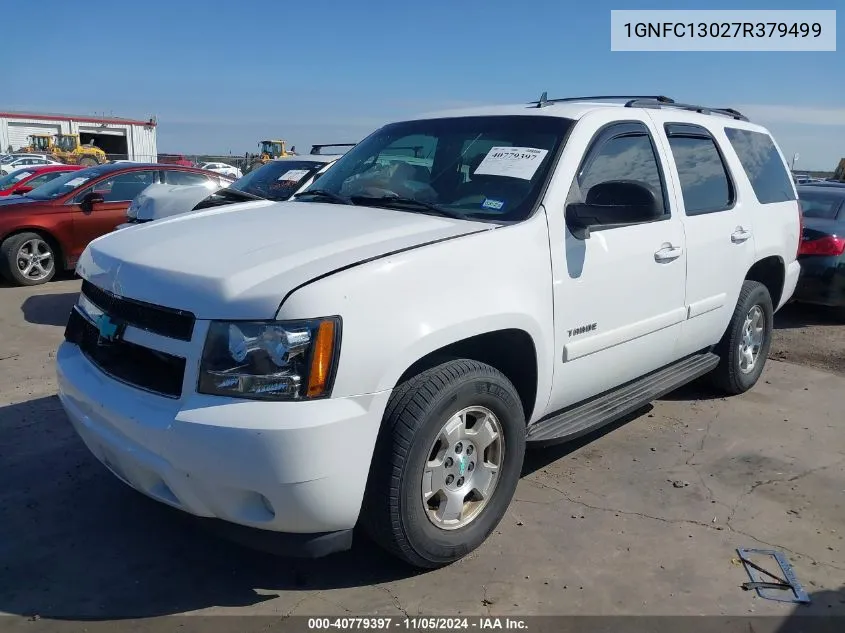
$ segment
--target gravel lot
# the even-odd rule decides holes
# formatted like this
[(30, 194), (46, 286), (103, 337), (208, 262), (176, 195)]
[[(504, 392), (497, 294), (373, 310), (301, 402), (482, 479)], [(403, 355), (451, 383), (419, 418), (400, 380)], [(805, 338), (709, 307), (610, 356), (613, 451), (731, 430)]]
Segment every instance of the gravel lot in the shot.
[[(790, 307), (779, 317), (774, 356), (788, 362), (770, 362), (760, 384), (750, 393), (727, 400), (696, 384), (682, 389), (601, 434), (567, 446), (531, 453), (513, 505), (495, 535), (476, 553), (449, 568), (422, 574), (412, 573), (361, 539), (351, 552), (318, 561), (283, 560), (238, 547), (199, 530), (189, 518), (133, 493), (98, 465), (73, 433), (57, 401), (53, 362), (67, 313), (80, 287), (77, 280), (61, 280), (36, 289), (0, 288), (0, 613), (11, 614), (2, 629), (34, 631), (30, 616), (39, 615), (41, 628), (59, 630), (62, 618), (144, 618), (122, 626), (133, 631), (164, 630), (160, 616), (179, 614), (258, 614), (272, 616), (344, 614), (633, 614), (786, 615), (794, 606), (760, 599), (738, 587), (747, 578), (734, 559), (736, 547), (776, 547), (789, 557), (801, 582), (816, 597), (806, 612), (845, 615), (845, 435), (842, 430), (845, 407), (845, 327), (823, 311)], [(266, 630), (267, 621), (241, 621), (240, 630)]]

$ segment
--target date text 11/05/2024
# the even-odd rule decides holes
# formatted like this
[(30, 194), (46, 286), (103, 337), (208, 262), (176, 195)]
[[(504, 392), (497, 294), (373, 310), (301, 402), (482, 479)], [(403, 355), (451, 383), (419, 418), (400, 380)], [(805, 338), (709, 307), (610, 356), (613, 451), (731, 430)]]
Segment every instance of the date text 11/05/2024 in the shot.
[(390, 617), (345, 617), (323, 618), (309, 618), (307, 626), (309, 630), (328, 630), (332, 629), (349, 630), (386, 630), (395, 629), (420, 631), (425, 630), (431, 631), (472, 630), (524, 630), (528, 628), (525, 619), (509, 617), (421, 617), (394, 618)]
[(792, 23), (778, 22), (687, 22), (639, 22), (635, 23), (627, 22), (624, 26), (627, 37), (646, 38), (663, 38), (667, 37), (684, 38), (690, 37), (711, 38), (766, 38), (785, 37), (805, 38), (810, 37), (817, 38), (823, 36), (822, 24), (817, 22), (796, 22)]

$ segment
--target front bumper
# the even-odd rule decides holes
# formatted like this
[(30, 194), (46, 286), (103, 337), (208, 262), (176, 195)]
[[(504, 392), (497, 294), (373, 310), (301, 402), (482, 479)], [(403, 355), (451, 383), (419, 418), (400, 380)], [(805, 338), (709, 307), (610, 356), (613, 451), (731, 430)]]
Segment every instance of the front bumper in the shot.
[(845, 306), (845, 258), (832, 256), (806, 256), (800, 260), (802, 271), (793, 299), (799, 302), (835, 307)]
[(86, 358), (77, 346), (64, 341), (56, 354), (60, 401), (74, 427), (94, 456), (128, 485), (150, 497), (194, 515), (268, 531), (298, 535), (291, 538), (298, 548), (307, 549), (309, 540), (316, 541), (315, 556), (348, 546), (349, 539), (339, 534), (356, 526), (378, 429), (390, 392), (306, 402), (274, 403), (189, 394), (178, 400), (148, 393), (108, 377)]

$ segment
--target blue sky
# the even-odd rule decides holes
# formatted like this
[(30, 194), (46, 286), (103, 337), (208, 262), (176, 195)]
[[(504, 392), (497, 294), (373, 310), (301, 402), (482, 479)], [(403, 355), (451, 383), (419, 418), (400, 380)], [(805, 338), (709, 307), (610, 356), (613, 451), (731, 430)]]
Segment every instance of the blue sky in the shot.
[[(0, 39), (6, 46), (27, 45), (25, 56), (3, 56), (13, 69), (14, 89), (8, 81), (0, 94), (0, 108), (159, 118), (159, 151), (240, 153), (253, 149), (260, 138), (281, 137), (305, 151), (311, 142), (355, 142), (386, 121), (436, 109), (466, 105), (531, 101), (547, 90), (550, 96), (621, 93), (665, 94), (677, 100), (737, 108), (771, 128), (786, 154), (801, 153), (796, 168), (831, 169), (845, 152), (845, 47), (840, 36), (839, 52), (643, 53), (610, 51), (610, 9), (835, 9), (840, 0), (706, 2), (687, 0), (632, 2), (628, 0), (577, 2), (562, 0), (429, 0), (422, 2), (324, 0), (315, 3), (279, 0), (219, 1), (144, 0), (140, 2), (39, 0), (45, 31), (65, 34), (69, 25), (79, 24), (78, 34), (62, 44), (50, 37), (44, 45), (26, 40), (32, 25), (32, 10), (17, 2), (4, 8)], [(842, 33), (844, 10), (838, 11), (838, 31)]]

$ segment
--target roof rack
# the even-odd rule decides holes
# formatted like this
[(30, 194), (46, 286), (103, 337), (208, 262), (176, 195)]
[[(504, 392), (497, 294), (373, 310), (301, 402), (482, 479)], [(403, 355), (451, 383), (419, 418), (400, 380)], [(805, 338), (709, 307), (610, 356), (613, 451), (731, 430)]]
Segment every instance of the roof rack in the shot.
[(662, 95), (652, 96), (617, 95), (609, 96), (571, 97), (564, 98), (548, 99), (547, 92), (543, 92), (539, 100), (528, 104), (540, 108), (556, 103), (601, 101), (610, 100), (625, 100), (624, 107), (654, 108), (652, 109), (667, 108), (674, 108), (706, 114), (716, 114), (730, 117), (738, 120), (747, 121), (750, 120), (737, 110), (729, 108), (711, 108), (703, 106), (676, 102), (675, 100)]
[(674, 100), (665, 96), (654, 96), (650, 95), (646, 96), (630, 95), (616, 95), (573, 97), (548, 99), (547, 92), (543, 93), (538, 101), (532, 102), (528, 105), (535, 105), (538, 109), (554, 103), (573, 102), (582, 102), (612, 100), (650, 100), (669, 104), (674, 103)]
[(668, 102), (660, 101), (646, 97), (632, 99), (625, 103), (625, 107), (634, 107), (660, 109), (665, 107), (686, 110), (708, 115), (713, 114), (727, 116), (737, 120), (746, 121), (750, 121), (747, 117), (735, 109), (729, 108), (712, 108), (704, 106), (674, 102)]
[(323, 148), (332, 147), (353, 147), (357, 144), (353, 143), (336, 143), (334, 144), (316, 144), (312, 145), (310, 153), (312, 155), (320, 155)]

